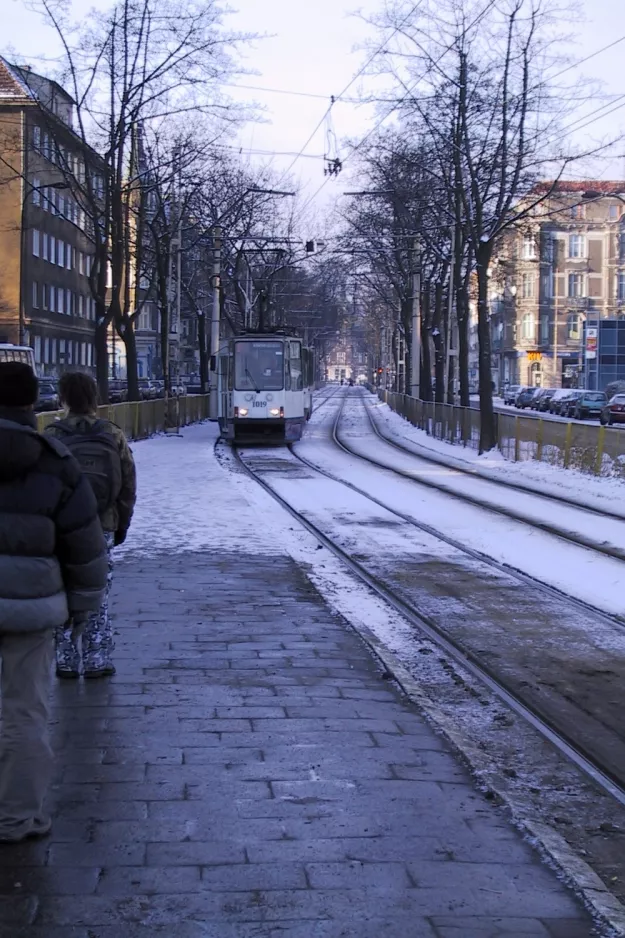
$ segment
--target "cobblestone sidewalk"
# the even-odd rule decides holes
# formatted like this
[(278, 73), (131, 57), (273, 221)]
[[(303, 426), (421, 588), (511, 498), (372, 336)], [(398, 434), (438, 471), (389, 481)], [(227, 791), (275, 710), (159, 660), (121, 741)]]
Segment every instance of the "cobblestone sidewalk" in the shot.
[(55, 824), (50, 840), (17, 847), (0, 847), (0, 938), (411, 938), (587, 938), (593, 933), (590, 921), (574, 899), (510, 827), (503, 813), (476, 792), (467, 774), (415, 710), (380, 675), (377, 665), (357, 636), (327, 608), (295, 564), (285, 558), (232, 555), (176, 554), (120, 564), (114, 587), (117, 677), (108, 681), (55, 686), (54, 737), (60, 771), (53, 795)]

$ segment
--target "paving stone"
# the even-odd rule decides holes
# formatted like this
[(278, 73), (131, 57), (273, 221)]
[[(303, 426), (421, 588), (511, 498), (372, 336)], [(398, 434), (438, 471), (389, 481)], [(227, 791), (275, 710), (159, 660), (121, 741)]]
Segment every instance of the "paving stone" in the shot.
[[(53, 736), (60, 756), (54, 797), (55, 827), (49, 841), (35, 844), (0, 852), (0, 938), (154, 938), (442, 938), (500, 938), (584, 938), (592, 933), (587, 916), (507, 822), (504, 813), (483, 799), (446, 744), (394, 688), (382, 681), (378, 665), (355, 634), (330, 612), (293, 561), (277, 554), (255, 554), (166, 554), (118, 564), (114, 588), (117, 676), (103, 684), (55, 684)], [(256, 597), (256, 604), (244, 605), (246, 592)]]

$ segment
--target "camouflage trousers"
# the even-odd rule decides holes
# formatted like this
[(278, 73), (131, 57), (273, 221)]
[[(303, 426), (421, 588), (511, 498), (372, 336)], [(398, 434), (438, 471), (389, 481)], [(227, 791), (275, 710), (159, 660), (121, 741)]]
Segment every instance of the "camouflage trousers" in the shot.
[(85, 671), (99, 670), (111, 665), (111, 655), (114, 648), (112, 625), (109, 615), (109, 599), (113, 573), (112, 549), (114, 545), (114, 533), (105, 531), (108, 557), (108, 570), (106, 590), (99, 611), (90, 614), (80, 638), (76, 639), (73, 634), (71, 622), (57, 629), (55, 635), (56, 659), (57, 668), (66, 671), (80, 671), (81, 655), (78, 642), (82, 642), (82, 664)]

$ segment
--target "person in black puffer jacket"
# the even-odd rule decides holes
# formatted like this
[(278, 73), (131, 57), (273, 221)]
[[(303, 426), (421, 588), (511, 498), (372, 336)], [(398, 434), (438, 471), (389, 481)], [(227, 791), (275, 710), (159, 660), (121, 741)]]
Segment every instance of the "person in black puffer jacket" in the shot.
[(73, 456), (61, 443), (37, 433), (33, 408), (38, 396), (38, 382), (30, 366), (17, 362), (0, 363), (0, 657), (2, 664), (2, 734), (0, 738), (0, 842), (11, 843), (48, 833), (52, 822), (44, 813), (43, 804), (52, 770), (52, 754), (48, 738), (48, 704), (55, 629), (71, 618), (77, 629), (89, 613), (98, 609), (106, 585), (107, 571), (106, 549), (93, 492)]

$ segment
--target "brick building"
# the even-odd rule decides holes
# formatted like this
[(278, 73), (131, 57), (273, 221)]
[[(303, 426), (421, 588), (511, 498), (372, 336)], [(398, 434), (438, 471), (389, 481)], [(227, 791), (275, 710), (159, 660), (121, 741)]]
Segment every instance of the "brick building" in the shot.
[[(93, 244), (89, 236), (90, 221), (76, 197), (72, 180), (80, 181), (85, 175), (85, 146), (72, 128), (74, 101), (58, 84), (29, 70), (12, 66), (0, 58), (0, 272), (0, 341), (31, 345), (41, 374), (57, 377), (64, 369), (78, 367), (91, 371), (95, 368), (94, 341), (95, 307), (88, 280), (92, 262)], [(98, 158), (94, 151), (87, 151), (89, 164), (97, 180)]]
[(562, 387), (579, 385), (584, 365), (583, 335), (585, 321), (625, 316), (625, 182), (588, 181), (561, 182), (553, 195), (514, 229), (505, 235), (491, 267), (491, 310), (493, 379), (499, 388), (506, 383)]

